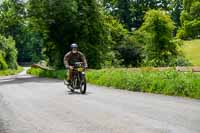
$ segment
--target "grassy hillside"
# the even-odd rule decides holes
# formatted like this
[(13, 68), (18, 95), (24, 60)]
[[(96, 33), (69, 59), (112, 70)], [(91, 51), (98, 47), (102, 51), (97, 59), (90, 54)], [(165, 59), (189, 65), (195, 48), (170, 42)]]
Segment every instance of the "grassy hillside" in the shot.
[(183, 51), (188, 59), (189, 59), (194, 66), (200, 66), (200, 39), (196, 40), (186, 41), (184, 42)]

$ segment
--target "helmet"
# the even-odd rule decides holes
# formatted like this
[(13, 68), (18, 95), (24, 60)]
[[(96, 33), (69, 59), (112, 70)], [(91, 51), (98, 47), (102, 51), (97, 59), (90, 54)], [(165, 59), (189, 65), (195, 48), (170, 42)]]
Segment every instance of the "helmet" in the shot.
[(71, 49), (74, 48), (78, 48), (78, 45), (74, 43), (73, 44), (72, 43), (70, 47)]

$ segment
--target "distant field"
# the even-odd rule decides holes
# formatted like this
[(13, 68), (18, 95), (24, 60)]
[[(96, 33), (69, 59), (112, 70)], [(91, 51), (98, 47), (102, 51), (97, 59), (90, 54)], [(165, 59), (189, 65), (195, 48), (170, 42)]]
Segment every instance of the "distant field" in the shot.
[(196, 40), (188, 41), (184, 41), (183, 51), (188, 59), (189, 59), (194, 66), (200, 66), (200, 39)]

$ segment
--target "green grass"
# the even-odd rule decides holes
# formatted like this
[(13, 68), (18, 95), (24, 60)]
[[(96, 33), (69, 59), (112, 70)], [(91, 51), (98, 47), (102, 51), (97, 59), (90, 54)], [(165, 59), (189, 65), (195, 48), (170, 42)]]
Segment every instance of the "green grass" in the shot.
[(39, 68), (32, 68), (28, 70), (27, 73), (33, 75), (41, 77), (55, 78), (60, 79), (64, 79), (64, 78), (66, 75), (66, 70), (47, 70)]
[(18, 67), (17, 70), (10, 69), (4, 70), (0, 70), (0, 76), (3, 76), (14, 75), (24, 70), (23, 69), (22, 67)]
[[(174, 70), (159, 71), (155, 71), (141, 70), (137, 71), (130, 69), (103, 69), (101, 70), (91, 70), (87, 71), (86, 76), (87, 74), (87, 81), (92, 84), (103, 86), (111, 87), (132, 91), (145, 92), (161, 94), (177, 96), (182, 96), (200, 99), (200, 74), (189, 72), (188, 73), (178, 72)], [(37, 68), (32, 68), (27, 72), (30, 74), (36, 75), (42, 77), (50, 77), (62, 79), (65, 77), (65, 70), (55, 70), (57, 71), (49, 70), (44, 70)]]
[(184, 42), (183, 51), (188, 59), (189, 59), (194, 66), (200, 66), (200, 39), (196, 39), (198, 40), (186, 41)]

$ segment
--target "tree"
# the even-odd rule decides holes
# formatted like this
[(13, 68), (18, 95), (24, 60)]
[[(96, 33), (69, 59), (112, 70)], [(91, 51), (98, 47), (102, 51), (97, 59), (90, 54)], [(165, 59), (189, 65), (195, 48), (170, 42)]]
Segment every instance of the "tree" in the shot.
[(78, 16), (79, 25), (77, 35), (78, 35), (76, 39), (79, 43), (83, 52), (86, 53), (86, 58), (87, 56), (90, 65), (94, 68), (100, 68), (106, 57), (107, 56), (105, 56), (108, 51), (109, 44), (108, 43), (108, 34), (107, 30), (105, 26), (104, 16), (103, 12), (104, 13), (99, 6), (96, 1), (92, 0), (83, 0), (78, 3), (78, 11), (80, 16)]
[(49, 65), (59, 67), (63, 67), (63, 56), (69, 49), (70, 44), (75, 42), (79, 44), (81, 51), (85, 53), (89, 63), (90, 67), (95, 68), (100, 68), (105, 56), (104, 56), (107, 50), (108, 46), (106, 45), (108, 40), (106, 30), (104, 25), (103, 12), (99, 7), (96, 1), (90, 0), (62, 0), (64, 1), (56, 0), (43, 0), (41, 3), (40, 0), (30, 0), (28, 6), (28, 14), (31, 19), (31, 23), (33, 23), (38, 31), (43, 36), (44, 40), (44, 44), (43, 46), (46, 54), (49, 60)]
[(171, 7), (172, 1), (170, 0), (132, 0), (103, 0), (103, 4), (105, 8), (108, 12), (114, 16), (118, 16), (117, 17), (120, 21), (122, 23), (129, 29), (129, 31), (133, 28), (138, 28), (142, 25), (143, 21), (143, 18), (145, 14), (145, 12), (151, 9), (160, 9), (168, 11), (170, 10), (170, 5)]
[(181, 13), (183, 9), (183, 7), (182, 0), (174, 0), (172, 3), (172, 7), (171, 14), (172, 18), (176, 25), (176, 30), (177, 32), (177, 28), (178, 30), (181, 25), (180, 19)]
[[(0, 6), (0, 17), (2, 21), (0, 23), (0, 33), (6, 37), (12, 36), (16, 43), (16, 47), (19, 52), (18, 57), (18, 62), (28, 62), (39, 61), (37, 60), (41, 59), (41, 48), (37, 46), (41, 44), (37, 41), (37, 42), (34, 40), (39, 40), (38, 38), (38, 34), (34, 32), (30, 32), (33, 31), (31, 27), (30, 26), (29, 28), (30, 24), (27, 18), (26, 5), (22, 0), (3, 0), (2, 4)], [(35, 56), (37, 53), (37, 57)]]
[(172, 58), (176, 58), (178, 54), (179, 53), (177, 44), (174, 41), (173, 43), (173, 38), (172, 33), (175, 27), (173, 22), (170, 17), (165, 11), (157, 10), (151, 10), (147, 12), (144, 19), (145, 21), (140, 29), (141, 32), (145, 32), (147, 33), (149, 37), (149, 41), (146, 43), (145, 48), (145, 64), (152, 66), (167, 66)]
[(127, 67), (132, 66), (136, 67), (140, 66), (142, 59), (142, 55), (143, 49), (141, 44), (145, 43), (144, 42), (144, 34), (137, 32), (130, 32), (118, 21), (113, 17), (109, 15), (106, 15), (105, 18), (106, 23), (105, 23), (107, 28), (107, 32), (109, 32), (108, 36), (110, 43), (109, 41), (110, 46), (108, 54), (106, 54), (107, 58), (105, 61), (110, 65), (107, 66), (114, 66), (119, 67), (121, 64), (121, 66), (125, 66)]
[(148, 10), (155, 9), (159, 9), (163, 10), (168, 11), (170, 10), (170, 6), (172, 1), (170, 0), (137, 0), (133, 2), (131, 9), (134, 15), (134, 18), (131, 19), (134, 19), (134, 27), (139, 28), (142, 24), (144, 21), (143, 19), (145, 14)]
[(184, 10), (182, 11), (181, 16), (181, 28), (178, 32), (177, 36), (182, 39), (197, 38), (199, 38), (200, 36), (200, 1), (198, 0), (184, 0), (183, 3)]
[(126, 25), (127, 29), (131, 30), (133, 22), (131, 22), (132, 19), (130, 18), (132, 18), (130, 9), (131, 1), (129, 0), (118, 0), (117, 4), (118, 10), (117, 9), (118, 15), (118, 19), (119, 17), (120, 22), (124, 23)]
[(22, 23), (22, 18), (24, 15), (24, 8), (23, 4), (21, 0), (3, 0), (2, 4), (0, 4), (0, 20), (1, 18), (0, 27), (0, 33), (7, 37), (10, 36), (14, 37), (15, 38), (20, 32), (20, 27)]
[(16, 35), (18, 32), (20, 28), (18, 28), (20, 24), (22, 19), (21, 18), (23, 7), (21, 2), (17, 0), (3, 0), (2, 4), (0, 6), (0, 17), (2, 21), (1, 20), (0, 25), (1, 27), (0, 32), (6, 36), (16, 36)]

